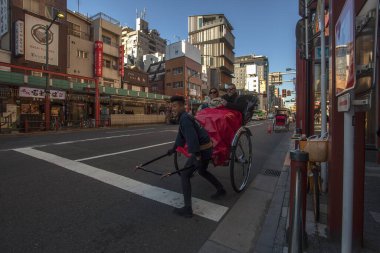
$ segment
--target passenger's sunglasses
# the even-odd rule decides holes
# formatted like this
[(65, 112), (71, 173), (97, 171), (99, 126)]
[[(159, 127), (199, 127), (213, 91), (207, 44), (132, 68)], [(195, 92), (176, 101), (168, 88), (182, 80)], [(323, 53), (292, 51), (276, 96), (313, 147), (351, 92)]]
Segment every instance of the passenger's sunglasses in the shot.
[(209, 92), (209, 95), (213, 94), (217, 94), (217, 91), (213, 91)]
[(227, 91), (237, 90), (236, 89), (236, 88), (228, 88)]

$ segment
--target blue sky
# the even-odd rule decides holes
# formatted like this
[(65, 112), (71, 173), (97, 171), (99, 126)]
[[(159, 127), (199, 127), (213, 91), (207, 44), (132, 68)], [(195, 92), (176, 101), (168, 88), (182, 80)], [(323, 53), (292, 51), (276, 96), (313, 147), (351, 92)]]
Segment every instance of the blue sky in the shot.
[[(146, 19), (149, 23), (150, 29), (156, 29), (160, 32), (162, 37), (173, 42), (177, 41), (178, 37), (182, 39), (187, 39), (187, 17), (191, 15), (217, 13), (221, 13), (225, 14), (234, 28), (235, 44), (235, 55), (238, 56), (250, 54), (265, 55), (269, 57), (270, 67), (270, 72), (279, 71), (284, 71), (288, 67), (295, 68), (295, 26), (298, 19), (298, 1), (294, 0), (177, 0), (86, 0), (79, 0), (79, 11), (90, 16), (95, 14), (101, 11), (110, 16), (120, 21), (123, 26), (127, 25), (135, 29), (136, 8), (141, 11), (144, 7), (147, 10)], [(78, 0), (67, 0), (68, 8), (75, 11), (78, 11)], [(284, 84), (282, 88), (293, 88), (293, 84)], [(287, 80), (293, 76), (287, 76), (283, 78)]]

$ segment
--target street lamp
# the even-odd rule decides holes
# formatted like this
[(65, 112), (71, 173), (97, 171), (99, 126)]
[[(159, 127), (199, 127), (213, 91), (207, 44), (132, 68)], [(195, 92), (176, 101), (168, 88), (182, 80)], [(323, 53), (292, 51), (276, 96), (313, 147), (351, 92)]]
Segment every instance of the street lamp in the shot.
[[(46, 75), (45, 94), (45, 130), (48, 130), (50, 127), (50, 99), (49, 80), (49, 75), (46, 71)], [(45, 37), (46, 53), (46, 57), (45, 70), (48, 71), (49, 58), (49, 31), (54, 22), (59, 18), (63, 18), (65, 17), (63, 13), (59, 12), (58, 12), (50, 23), (49, 25), (46, 25), (45, 30)]]
[[(198, 72), (195, 72), (189, 76), (188, 76), (187, 80), (188, 88), (187, 98), (188, 96), (187, 109), (188, 107), (187, 111), (189, 111), (189, 107), (191, 111), (192, 111), (192, 102), (190, 100), (190, 78), (191, 78), (198, 75)], [(190, 102), (190, 106), (189, 105)], [(190, 107), (191, 106), (191, 109)]]

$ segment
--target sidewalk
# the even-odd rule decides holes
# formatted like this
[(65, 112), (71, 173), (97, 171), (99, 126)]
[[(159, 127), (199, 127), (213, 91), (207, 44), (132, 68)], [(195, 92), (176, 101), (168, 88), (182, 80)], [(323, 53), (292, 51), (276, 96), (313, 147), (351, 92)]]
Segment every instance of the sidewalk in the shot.
[[(290, 165), (288, 158), (284, 164), (281, 176), (277, 186), (262, 229), (258, 240), (254, 247), (253, 252), (262, 253), (283, 253), (288, 252), (288, 245), (286, 237), (286, 231), (288, 214), (290, 181)], [(380, 193), (380, 166), (373, 162), (366, 162), (365, 197), (364, 228), (364, 245), (360, 252), (367, 253), (372, 253), (379, 252), (380, 246), (379, 233), (380, 235), (380, 203), (379, 199)], [(328, 193), (320, 195), (320, 220), (317, 224), (314, 220), (314, 214), (312, 210), (312, 196), (308, 193), (307, 198), (306, 225), (306, 232), (308, 236), (307, 249), (303, 252), (314, 253), (324, 252), (329, 253), (341, 253), (340, 243), (329, 241), (327, 235), (327, 209)]]
[[(293, 141), (282, 142), (276, 149), (260, 171), (254, 180), (235, 205), (229, 212), (200, 250), (199, 253), (283, 253), (288, 252), (288, 245), (286, 237), (286, 228), (288, 215), (290, 180), (290, 164), (289, 151), (295, 146)], [(380, 252), (380, 242), (379, 238), (380, 230), (380, 166), (373, 162), (366, 162), (365, 198), (364, 231), (364, 248), (359, 252), (366, 253)], [(308, 193), (307, 200), (306, 231), (308, 235), (308, 248), (303, 252), (314, 253), (320, 252), (333, 253), (340, 253), (340, 243), (330, 242), (327, 237), (327, 212), (328, 194), (321, 194), (320, 199), (320, 221), (315, 223), (312, 208), (312, 197)]]

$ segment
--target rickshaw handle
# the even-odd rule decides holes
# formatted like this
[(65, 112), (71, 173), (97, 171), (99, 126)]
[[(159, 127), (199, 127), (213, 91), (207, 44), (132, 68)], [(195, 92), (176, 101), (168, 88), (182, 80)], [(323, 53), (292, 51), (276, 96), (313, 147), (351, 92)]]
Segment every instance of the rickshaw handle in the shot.
[(167, 154), (162, 155), (147, 162), (143, 164), (140, 164), (139, 167), (142, 167), (154, 162), (163, 158), (169, 155), (170, 154), (165, 153)]

